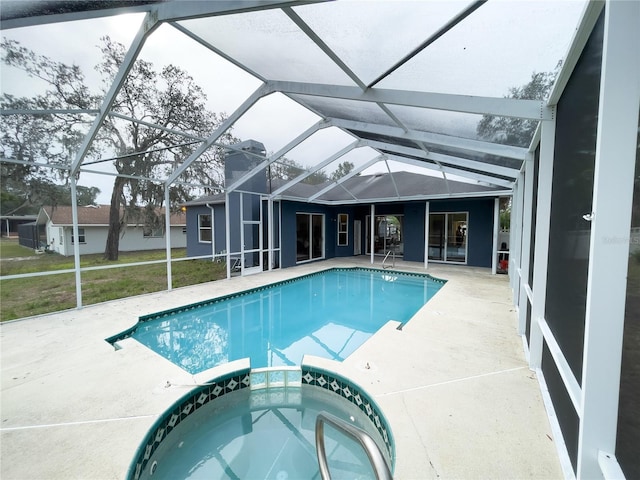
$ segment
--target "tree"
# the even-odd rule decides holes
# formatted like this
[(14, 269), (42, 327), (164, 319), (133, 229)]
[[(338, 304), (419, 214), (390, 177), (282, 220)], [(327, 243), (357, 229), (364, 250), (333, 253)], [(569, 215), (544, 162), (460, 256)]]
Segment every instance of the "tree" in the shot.
[[(207, 110), (206, 95), (189, 74), (177, 66), (169, 65), (158, 71), (150, 61), (138, 60), (134, 64), (113, 105), (112, 110), (125, 116), (161, 126), (168, 130), (163, 130), (107, 115), (87, 157), (97, 160), (104, 156), (103, 152), (112, 153), (115, 157), (113, 164), (119, 176), (115, 177), (110, 206), (109, 230), (104, 255), (109, 260), (117, 260), (122, 227), (134, 216), (156, 226), (163, 221), (158, 208), (164, 204), (164, 185), (147, 179), (164, 179), (194, 151), (197, 142), (171, 131), (178, 131), (202, 138), (206, 137), (225, 120), (225, 116)], [(96, 108), (112, 84), (126, 53), (123, 45), (104, 36), (100, 48), (102, 59), (95, 69), (102, 75), (101, 92), (97, 95), (91, 93), (78, 67), (65, 65), (37, 55), (15, 42), (2, 42), (6, 52), (3, 61), (43, 80), (51, 87), (43, 96), (24, 101), (41, 100), (40, 108)], [(180, 183), (170, 188), (170, 204), (165, 208), (177, 208), (179, 204), (192, 198), (194, 189), (185, 184), (193, 182), (215, 186), (223, 181), (223, 153), (219, 147), (213, 147), (199, 158), (180, 178)], [(219, 142), (229, 144), (237, 141), (228, 131)], [(54, 116), (54, 124), (60, 124), (62, 120)], [(47, 163), (52, 163), (56, 159), (46, 157)], [(61, 72), (52, 76), (49, 71)], [(71, 145), (77, 149), (78, 141)], [(58, 145), (66, 145), (63, 140)]]
[[(270, 179), (276, 179), (289, 181), (303, 174), (307, 169), (296, 161), (285, 157), (278, 161), (271, 164), (269, 168), (270, 174)], [(354, 169), (354, 163), (347, 161), (342, 161), (331, 175), (327, 175), (324, 171), (320, 170), (309, 175), (301, 182), (311, 185), (320, 185), (329, 181), (329, 180), (336, 181), (348, 174)]]
[(331, 180), (337, 181), (339, 179), (347, 175), (353, 170), (355, 165), (351, 162), (345, 160), (339, 164), (337, 168), (331, 175)]
[[(494, 142), (523, 147), (528, 147), (537, 126), (537, 121), (508, 117), (498, 117), (491, 115), (484, 115), (477, 127), (477, 133), (478, 137)], [(543, 100), (547, 98), (559, 69), (560, 63), (554, 72), (533, 72), (530, 82), (523, 86), (511, 88), (506, 98)]]
[[(82, 139), (84, 126), (90, 119), (86, 114), (74, 114), (68, 115), (51, 114), (47, 115), (0, 115), (0, 153), (2, 157), (23, 163), (3, 162), (0, 166), (2, 180), (3, 214), (36, 213), (43, 204), (70, 204), (70, 191), (61, 187), (58, 182), (68, 180), (65, 170), (50, 167), (68, 167), (70, 160), (70, 153)], [(17, 98), (6, 93), (1, 96), (0, 104), (3, 110), (54, 109), (65, 109), (72, 102), (76, 104), (76, 108), (87, 108), (97, 101), (84, 87), (84, 76), (78, 68), (54, 62), (21, 46), (17, 42), (4, 40), (2, 44), (4, 64), (24, 69), (29, 75), (40, 79), (55, 88), (30, 98)]]
[[(285, 157), (271, 164), (269, 168), (270, 179), (272, 180), (276, 179), (285, 181), (289, 181), (294, 179), (308, 171), (307, 168), (296, 161)], [(326, 182), (329, 178), (323, 171), (319, 170), (305, 177), (301, 182), (312, 185), (317, 185)]]

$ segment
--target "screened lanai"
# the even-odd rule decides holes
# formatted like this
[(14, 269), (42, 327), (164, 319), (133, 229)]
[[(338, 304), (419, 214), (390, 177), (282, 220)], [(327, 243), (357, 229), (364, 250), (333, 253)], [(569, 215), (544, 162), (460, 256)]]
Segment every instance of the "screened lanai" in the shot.
[[(557, 72), (574, 33), (581, 24), (585, 2), (569, 2), (553, 5), (534, 2), (373, 2), (362, 5), (351, 2), (142, 2), (82, 4), (34, 1), (4, 3), (3, 30), (24, 32), (63, 25), (71, 38), (74, 26), (128, 12), (138, 12), (117, 26), (119, 15), (103, 33), (116, 36), (129, 26), (122, 63), (96, 109), (56, 109), (54, 114), (80, 117), (76, 131), (82, 141), (69, 150), (67, 165), (57, 165), (79, 184), (111, 182), (126, 169), (113, 167), (114, 152), (91, 150), (97, 139), (113, 125), (170, 132), (172, 140), (155, 146), (152, 152), (138, 149), (126, 154), (148, 156), (182, 147), (170, 162), (133, 175), (156, 182), (165, 189), (165, 203), (171, 206), (171, 188), (186, 185), (204, 194), (247, 190), (247, 180), (262, 171), (288, 170), (287, 182), (261, 196), (271, 202), (284, 199), (315, 203), (332, 203), (322, 199), (338, 191), (347, 196), (340, 203), (365, 203), (347, 180), (357, 175), (387, 174), (394, 194), (382, 196), (367, 195), (366, 204), (421, 198), (464, 198), (465, 194), (475, 195), (479, 184), (485, 197), (508, 198), (528, 154), (537, 123), (552, 118), (552, 106), (546, 104), (538, 90), (508, 99), (511, 89), (527, 84), (536, 72)], [(197, 71), (207, 94), (227, 97), (224, 102), (212, 102), (215, 110), (225, 109), (224, 121), (205, 136), (181, 131), (178, 125), (155, 125), (144, 113), (123, 109), (117, 98), (136, 60), (174, 62), (190, 72)], [(264, 143), (267, 157), (240, 176), (225, 182), (220, 171), (200, 180), (189, 175), (202, 156), (222, 148), (234, 150), (229, 131), (243, 140), (254, 139)], [(423, 195), (405, 195), (393, 175), (406, 170), (441, 178), (441, 187)], [(296, 187), (319, 176), (327, 179), (321, 194)], [(520, 121), (523, 132), (515, 138), (506, 131)], [(482, 119), (495, 125), (487, 132), (478, 134)], [(506, 49), (504, 38), (517, 38), (518, 48)], [(21, 162), (11, 151), (5, 152), (6, 162)], [(494, 231), (494, 272), (499, 232)], [(264, 239), (263, 249), (274, 255), (274, 248)], [(225, 245), (228, 266), (234, 249)], [(346, 175), (336, 175), (345, 164), (351, 168)], [(168, 284), (171, 289), (171, 272), (168, 266)], [(13, 108), (4, 114), (21, 113)], [(523, 22), (533, 26), (523, 30)], [(169, 208), (164, 222), (169, 223)]]
[[(81, 141), (56, 168), (67, 172), (71, 189), (122, 175), (113, 166), (114, 152), (96, 152), (91, 148), (110, 123), (168, 132), (175, 143), (160, 146), (167, 150), (190, 143), (188, 154), (174, 156), (170, 166), (158, 166), (144, 176), (163, 187), (165, 206), (171, 206), (171, 189), (184, 184), (203, 194), (225, 194), (253, 194), (269, 204), (290, 201), (327, 205), (345, 203), (372, 205), (384, 203), (420, 200), (426, 204), (440, 198), (461, 199), (479, 195), (496, 200), (495, 219), (500, 198), (511, 198), (509, 277), (518, 316), (518, 327), (532, 368), (550, 384), (549, 415), (565, 443), (558, 448), (567, 477), (614, 478), (624, 473), (615, 457), (622, 447), (627, 476), (640, 471), (624, 445), (638, 435), (638, 427), (618, 427), (618, 413), (621, 375), (626, 299), (629, 258), (635, 254), (631, 218), (639, 198), (633, 196), (638, 136), (640, 9), (636, 1), (423, 1), (413, 2), (166, 1), (119, 2), (3, 1), (1, 14), (3, 36), (26, 41), (36, 32), (43, 43), (86, 45), (81, 36), (97, 29), (126, 44), (122, 62), (97, 105), (80, 110), (61, 105), (54, 110), (3, 109), (2, 115), (72, 115), (83, 120), (77, 126)], [(214, 110), (226, 113), (215, 129), (202, 135), (149, 121), (143, 110), (132, 116), (120, 108), (118, 98), (136, 60), (179, 64), (198, 79)], [(585, 199), (563, 218), (552, 217), (554, 205), (572, 205), (578, 195), (570, 167), (560, 178), (565, 153), (558, 129), (584, 99), (595, 99), (595, 107), (564, 136), (593, 136), (590, 168), (571, 167), (591, 180), (579, 190)], [(221, 172), (198, 182), (189, 175), (202, 157), (217, 149), (236, 150), (227, 135), (231, 129), (236, 139), (261, 141), (266, 148), (251, 167), (226, 183)], [(560, 303), (565, 298), (558, 290), (574, 281), (573, 267), (582, 271), (578, 307), (579, 341), (552, 316), (551, 298)], [(438, 192), (407, 196), (393, 179), (406, 172), (425, 174), (442, 180)], [(293, 159), (298, 170), (276, 188), (265, 192), (250, 191), (250, 180), (268, 170), (288, 166)], [(387, 174), (396, 188), (380, 197), (350, 187), (355, 176)], [(3, 74), (3, 92), (26, 96), (35, 85), (8, 71)], [(320, 193), (298, 187), (319, 172), (328, 178)], [(537, 73), (548, 73), (555, 80), (545, 89), (525, 88)], [(1, 162), (13, 164), (29, 163), (6, 148)], [(166, 234), (168, 290), (171, 286), (170, 234)], [(596, 75), (595, 84), (576, 88), (581, 76)], [(76, 245), (76, 278), (81, 306), (79, 252)], [(346, 161), (353, 167), (345, 176), (334, 175)], [(574, 254), (573, 262), (553, 262), (555, 252), (560, 257)], [(279, 247), (268, 240), (260, 247), (271, 254)], [(494, 221), (493, 259), (498, 251), (497, 228)], [(559, 281), (554, 268), (566, 272), (566, 283)], [(633, 409), (626, 405), (619, 418), (629, 418)], [(273, 223), (270, 217), (246, 220)], [(223, 248), (230, 266), (231, 248)], [(78, 238), (77, 211), (73, 234)], [(151, 154), (141, 149), (130, 155)], [(624, 430), (624, 442), (615, 436)], [(583, 66), (591, 58), (593, 69)]]

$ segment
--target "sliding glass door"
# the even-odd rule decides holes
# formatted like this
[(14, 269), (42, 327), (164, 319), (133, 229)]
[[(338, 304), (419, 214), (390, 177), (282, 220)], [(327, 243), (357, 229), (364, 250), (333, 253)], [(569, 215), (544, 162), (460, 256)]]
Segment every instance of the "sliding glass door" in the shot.
[[(394, 252), (396, 256), (402, 256), (404, 249), (403, 224), (404, 215), (376, 215), (374, 221), (374, 253), (377, 255), (385, 255), (390, 251)], [(371, 254), (371, 216), (366, 216), (366, 254)]]
[(459, 263), (466, 263), (467, 257), (468, 212), (456, 212), (454, 213), (433, 213), (429, 215), (429, 223), (428, 256), (429, 260)]
[(320, 214), (297, 213), (296, 216), (296, 230), (297, 234), (296, 261), (301, 262), (323, 258), (324, 256), (324, 215)]

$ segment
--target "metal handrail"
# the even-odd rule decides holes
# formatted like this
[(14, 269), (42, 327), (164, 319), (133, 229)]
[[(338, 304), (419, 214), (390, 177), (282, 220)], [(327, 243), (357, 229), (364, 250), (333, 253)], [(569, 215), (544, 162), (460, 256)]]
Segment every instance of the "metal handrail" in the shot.
[(382, 265), (383, 269), (390, 268), (392, 267), (390, 267), (385, 266), (385, 263), (390, 255), (392, 255), (392, 262), (393, 260), (392, 266), (394, 269), (395, 267), (395, 249), (394, 251), (393, 249), (388, 251), (382, 262)]
[(324, 480), (330, 480), (331, 478), (326, 456), (326, 450), (324, 440), (324, 423), (328, 424), (359, 442), (365, 451), (378, 480), (393, 480), (389, 467), (383, 455), (375, 441), (363, 430), (325, 411), (321, 411), (316, 418), (315, 433), (316, 449), (321, 477)]

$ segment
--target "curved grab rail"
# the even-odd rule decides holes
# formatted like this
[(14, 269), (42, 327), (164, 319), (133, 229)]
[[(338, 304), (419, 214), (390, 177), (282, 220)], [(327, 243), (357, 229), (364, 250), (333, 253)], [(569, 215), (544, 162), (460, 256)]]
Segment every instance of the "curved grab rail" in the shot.
[(374, 470), (377, 480), (393, 480), (391, 473), (384, 457), (378, 446), (372, 438), (363, 430), (323, 410), (317, 415), (315, 429), (316, 449), (321, 476), (323, 480), (330, 480), (330, 474), (326, 456), (326, 450), (324, 440), (324, 424), (327, 423), (338, 430), (346, 434), (355, 440), (358, 441), (365, 451)]

